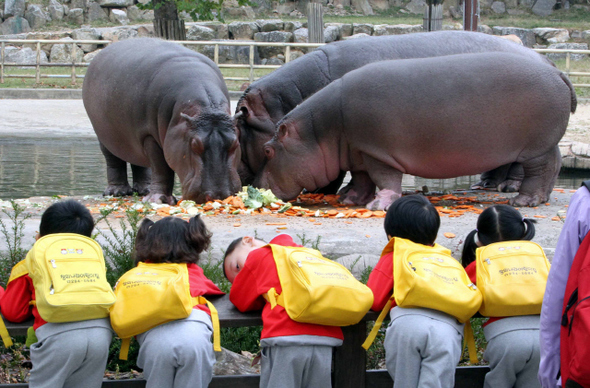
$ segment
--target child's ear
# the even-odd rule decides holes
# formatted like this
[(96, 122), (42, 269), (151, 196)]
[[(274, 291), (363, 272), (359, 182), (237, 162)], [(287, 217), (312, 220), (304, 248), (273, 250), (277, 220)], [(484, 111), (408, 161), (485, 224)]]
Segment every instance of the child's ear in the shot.
[(35, 237), (35, 239), (36, 241), (40, 239), (41, 237), (41, 236), (38, 232)]
[(253, 238), (250, 236), (244, 236), (242, 239), (242, 243), (248, 245), (252, 245), (253, 242)]

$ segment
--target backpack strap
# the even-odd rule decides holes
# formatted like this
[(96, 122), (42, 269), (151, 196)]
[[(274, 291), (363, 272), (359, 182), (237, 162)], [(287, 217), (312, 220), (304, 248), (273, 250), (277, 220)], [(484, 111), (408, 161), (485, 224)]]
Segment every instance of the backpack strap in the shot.
[(466, 347), (468, 349), (470, 361), (472, 365), (478, 364), (477, 352), (474, 335), (470, 319), (465, 323), (464, 332), (464, 336), (463, 355)]
[(130, 346), (130, 344), (132, 337), (128, 337), (130, 338), (121, 338), (122, 341), (119, 355), (119, 359), (122, 360), (127, 360)]
[(284, 303), (284, 299), (282, 295), (277, 293), (275, 288), (273, 286), (268, 292), (262, 295), (265, 300), (270, 303), (271, 307), (271, 309), (273, 309), (278, 305), (285, 307)]
[(27, 263), (26, 258), (17, 263), (12, 269), (10, 275), (8, 282), (9, 283), (12, 281), (29, 273), (29, 271)]
[(7, 348), (13, 345), (13, 343), (7, 329), (3, 320), (1, 316), (0, 317), (0, 336), (2, 339), (5, 347)]
[(393, 295), (387, 302), (380, 314), (375, 322), (374, 326), (362, 346), (366, 350), (368, 350), (374, 341), (378, 333), (379, 329), (380, 329), (385, 318), (391, 309), (392, 304), (394, 299)]

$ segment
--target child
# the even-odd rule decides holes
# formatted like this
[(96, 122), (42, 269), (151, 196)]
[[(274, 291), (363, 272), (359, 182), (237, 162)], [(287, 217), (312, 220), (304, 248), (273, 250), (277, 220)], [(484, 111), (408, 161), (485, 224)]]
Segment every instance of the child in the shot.
[[(206, 388), (212, 379), (215, 358), (211, 341), (213, 330), (209, 307), (200, 304), (195, 306), (189, 317), (160, 325), (136, 337), (140, 345), (137, 365), (142, 368), (147, 381), (146, 388), (186, 387)], [(155, 222), (145, 219), (139, 228), (136, 239), (136, 264), (140, 262), (151, 263), (187, 263), (188, 274), (191, 296), (220, 295), (224, 294), (212, 281), (205, 277), (203, 271), (197, 264), (201, 253), (209, 247), (211, 236), (204, 223), (198, 215), (187, 222), (179, 218), (167, 217)]]
[[(260, 387), (300, 388), (331, 387), (331, 373), (332, 347), (342, 345), (343, 336), (340, 327), (319, 325), (295, 322), (288, 315), (283, 307), (278, 304), (273, 310), (262, 295), (274, 287), (279, 295), (282, 291), (272, 251), (265, 242), (248, 236), (234, 240), (228, 247), (224, 259), (224, 272), (229, 281), (233, 283), (229, 300), (241, 311), (262, 310), (263, 329), (261, 335), (261, 370)], [(280, 235), (271, 240), (271, 244), (294, 247), (300, 247), (287, 235)]]
[[(4, 295), (0, 301), (1, 312), (9, 322), (23, 322), (34, 316), (34, 330), (38, 341), (30, 346), (30, 354), (33, 367), (30, 373), (29, 387), (34, 388), (44, 387), (51, 388), (65, 387), (70, 388), (101, 387), (106, 366), (112, 334), (110, 322), (108, 318), (61, 323), (47, 323), (40, 316), (36, 306), (29, 303), (35, 299), (35, 292), (32, 279), (26, 273), (9, 282)], [(73, 233), (90, 237), (94, 226), (94, 221), (89, 211), (81, 204), (73, 200), (54, 203), (44, 212), (42, 216), (37, 240), (44, 236), (60, 233)]]
[[(453, 317), (442, 312), (424, 308), (403, 308), (395, 306), (395, 301), (390, 313), (391, 323), (387, 329), (384, 344), (386, 355), (386, 367), (394, 382), (394, 387), (441, 387), (450, 388), (454, 386), (455, 368), (461, 358), (461, 345), (463, 326)], [(394, 237), (402, 238), (427, 246), (433, 246), (440, 226), (440, 218), (436, 209), (426, 198), (420, 195), (409, 195), (396, 200), (388, 209), (384, 223), (385, 232), (390, 240)], [(374, 302), (372, 309), (380, 312), (391, 297), (393, 290), (393, 251), (382, 256), (370, 275), (367, 285), (374, 292)]]
[[(541, 387), (537, 378), (540, 360), (539, 337), (540, 315), (527, 315), (502, 318), (490, 318), (484, 325), (484, 334), (488, 343), (484, 356), (484, 360), (488, 361), (491, 371), (486, 374), (484, 388), (501, 387)], [(534, 220), (526, 219), (513, 207), (506, 205), (496, 205), (485, 209), (477, 219), (477, 228), (469, 233), (465, 241), (462, 256), (462, 263), (473, 282), (476, 283), (476, 248), (501, 241), (530, 240), (535, 236)]]

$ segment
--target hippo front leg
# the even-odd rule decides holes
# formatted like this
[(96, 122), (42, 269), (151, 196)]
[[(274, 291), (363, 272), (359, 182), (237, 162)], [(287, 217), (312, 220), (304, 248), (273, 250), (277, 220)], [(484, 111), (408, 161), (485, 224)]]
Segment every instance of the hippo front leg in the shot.
[(343, 188), (338, 192), (339, 200), (342, 204), (353, 205), (363, 205), (373, 200), (375, 196), (376, 186), (366, 171), (351, 171), (351, 181)]
[(151, 181), (151, 170), (145, 167), (131, 164), (132, 173), (133, 177), (133, 185), (132, 189), (134, 193), (136, 193), (141, 196), (145, 196), (150, 192), (149, 188)]
[(176, 200), (172, 193), (174, 181), (174, 171), (170, 168), (165, 159), (162, 148), (160, 146), (153, 137), (147, 137), (144, 143), (144, 151), (150, 162), (152, 175), (149, 190), (149, 194), (144, 197), (142, 201), (146, 202), (165, 203), (172, 205), (176, 205)]
[(522, 181), (524, 177), (524, 172), (522, 164), (516, 162), (511, 164), (510, 169), (507, 176), (505, 180), (498, 185), (498, 191), (505, 192), (515, 192), (519, 191)]
[(108, 185), (103, 194), (103, 196), (126, 196), (131, 195), (133, 191), (128, 182), (127, 175), (127, 163), (110, 152), (103, 144), (99, 142), (101, 151), (104, 155), (107, 167), (107, 181)]
[(370, 178), (376, 185), (379, 189), (374, 200), (368, 203), (366, 207), (371, 210), (385, 210), (397, 199), (401, 197), (402, 189), (402, 181), (403, 173), (395, 168), (376, 159), (367, 155), (363, 155), (363, 163)]
[(557, 145), (547, 153), (538, 157), (522, 162), (524, 177), (521, 184), (518, 195), (510, 200), (510, 204), (514, 206), (535, 206), (548, 201), (561, 167), (561, 156)]
[(471, 190), (482, 189), (497, 189), (500, 183), (505, 181), (511, 166), (510, 162), (509, 164), (503, 165), (492, 170), (485, 172), (481, 174), (479, 182), (471, 186)]

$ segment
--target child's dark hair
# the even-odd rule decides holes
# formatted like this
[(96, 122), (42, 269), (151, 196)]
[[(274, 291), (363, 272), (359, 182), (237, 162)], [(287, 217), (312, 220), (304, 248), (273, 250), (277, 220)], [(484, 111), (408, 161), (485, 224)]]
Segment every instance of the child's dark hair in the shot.
[(435, 207), (431, 204), (427, 198), (421, 195), (409, 195), (396, 200), (389, 208), (385, 217), (384, 226), (386, 234), (391, 237), (398, 237), (407, 239), (413, 242), (425, 245), (432, 245), (436, 239), (440, 224), (440, 218), (438, 212)]
[(184, 220), (174, 217), (167, 217), (155, 222), (148, 219), (143, 220), (138, 230), (136, 239), (135, 252), (135, 265), (140, 262), (161, 263), (197, 263), (200, 257), (200, 253), (209, 248), (211, 238), (211, 234), (198, 214), (187, 222)]
[(88, 209), (80, 203), (74, 200), (66, 200), (55, 203), (48, 207), (42, 215), (39, 229), (39, 233), (41, 237), (51, 234), (62, 233), (73, 233), (82, 235), (90, 238), (94, 227), (94, 220)]
[(228, 246), (225, 252), (223, 259), (223, 264), (222, 266), (223, 270), (223, 274), (227, 280), (227, 276), (225, 268), (225, 261), (228, 255), (230, 255), (236, 248), (242, 240), (242, 237), (239, 237), (231, 242)]
[[(477, 223), (477, 228), (469, 233), (465, 241), (462, 256), (462, 265), (465, 267), (475, 260), (477, 246), (483, 246), (494, 243), (503, 241), (522, 240), (531, 240), (535, 234), (535, 220), (524, 218), (514, 207), (507, 205), (494, 205), (483, 211), (478, 218)], [(478, 240), (480, 245), (476, 244)]]

